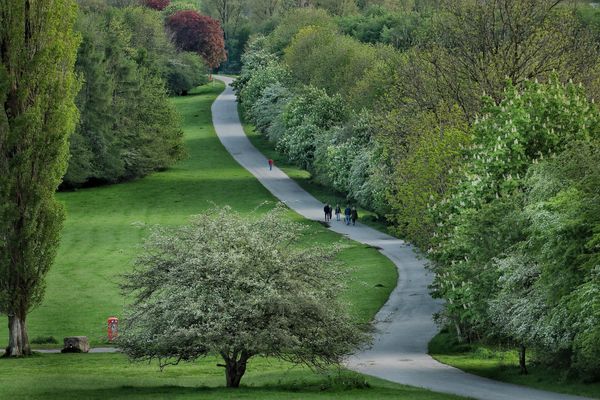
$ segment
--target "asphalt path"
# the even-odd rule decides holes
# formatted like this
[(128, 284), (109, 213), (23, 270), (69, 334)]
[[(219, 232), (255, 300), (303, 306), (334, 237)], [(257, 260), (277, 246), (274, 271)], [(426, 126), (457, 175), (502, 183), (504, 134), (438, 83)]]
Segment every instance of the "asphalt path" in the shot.
[[(432, 280), (432, 273), (425, 268), (426, 263), (408, 243), (359, 223), (355, 226), (348, 226), (343, 222), (331, 221), (330, 229), (351, 239), (377, 248), (397, 266), (399, 274), (397, 285), (388, 300), (375, 317), (376, 333), (372, 347), (353, 356), (347, 360), (347, 366), (353, 370), (395, 382), (483, 400), (572, 400), (585, 398), (548, 392), (496, 381), (472, 375), (438, 362), (427, 354), (427, 344), (438, 331), (431, 316), (440, 309), (441, 303), (431, 298), (428, 287)], [(228, 85), (212, 106), (213, 122), (217, 135), (224, 146), (239, 164), (253, 174), (274, 196), (305, 218), (319, 221), (323, 220), (323, 204), (308, 193), (276, 166), (269, 170), (268, 161), (250, 142), (244, 132), (238, 116), (236, 98), (231, 86), (232, 78), (221, 76), (214, 76)]]

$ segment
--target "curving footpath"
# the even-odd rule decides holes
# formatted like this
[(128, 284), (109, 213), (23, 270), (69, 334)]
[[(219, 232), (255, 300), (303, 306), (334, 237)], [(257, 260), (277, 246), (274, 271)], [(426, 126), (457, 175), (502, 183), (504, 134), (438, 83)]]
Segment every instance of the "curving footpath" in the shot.
[[(332, 221), (331, 229), (353, 240), (376, 247), (397, 266), (399, 274), (397, 286), (386, 303), (375, 317), (376, 334), (372, 348), (352, 356), (347, 362), (347, 366), (352, 370), (403, 384), (425, 388), (435, 391), (465, 396), (483, 400), (572, 400), (585, 398), (532, 389), (521, 386), (499, 382), (469, 374), (436, 361), (427, 354), (427, 344), (438, 331), (431, 316), (440, 309), (440, 303), (429, 296), (428, 286), (432, 279), (431, 273), (426, 269), (424, 260), (419, 259), (412, 247), (403, 241), (361, 224), (347, 226), (342, 222)], [(212, 105), (213, 122), (217, 135), (224, 146), (240, 165), (249, 171), (276, 197), (292, 209), (306, 218), (313, 220), (322, 220), (322, 203), (309, 194), (277, 167), (270, 171), (265, 157), (251, 143), (246, 136), (239, 119), (235, 94), (230, 86), (232, 78), (221, 76), (214, 76), (228, 85), (225, 90)]]

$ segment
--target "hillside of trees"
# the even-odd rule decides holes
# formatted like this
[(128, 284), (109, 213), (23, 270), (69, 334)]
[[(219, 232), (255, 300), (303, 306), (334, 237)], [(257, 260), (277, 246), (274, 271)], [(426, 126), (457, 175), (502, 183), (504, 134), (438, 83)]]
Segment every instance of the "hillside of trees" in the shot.
[(537, 362), (553, 366), (585, 380), (600, 380), (600, 149), (599, 112), (594, 100), (600, 91), (600, 10), (574, 2), (540, 0), (483, 2), (472, 0), (442, 1), (370, 2), (314, 2), (316, 6), (282, 11), (257, 29), (247, 43), (236, 88), (244, 116), (292, 162), (309, 170), (316, 181), (347, 194), (348, 198), (378, 213), (397, 235), (417, 244), (430, 260), (435, 276), (432, 293), (445, 301), (444, 310), (436, 317), (442, 326), (449, 326), (462, 342), (502, 343), (520, 350), (524, 371), (530, 349)]

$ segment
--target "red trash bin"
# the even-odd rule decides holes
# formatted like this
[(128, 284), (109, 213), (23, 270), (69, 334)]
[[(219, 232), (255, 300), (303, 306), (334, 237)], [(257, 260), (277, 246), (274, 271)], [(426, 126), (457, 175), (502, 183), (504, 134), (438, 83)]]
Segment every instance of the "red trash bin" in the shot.
[(112, 341), (117, 338), (118, 334), (118, 318), (116, 317), (109, 317), (107, 321), (108, 331), (108, 341)]

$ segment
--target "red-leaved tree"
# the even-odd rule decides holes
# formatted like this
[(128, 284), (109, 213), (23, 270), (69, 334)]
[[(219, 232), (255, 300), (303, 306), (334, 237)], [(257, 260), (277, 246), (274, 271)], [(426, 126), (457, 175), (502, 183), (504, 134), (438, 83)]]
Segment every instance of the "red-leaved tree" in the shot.
[(168, 6), (170, 4), (171, 0), (145, 0), (144, 2), (147, 7), (157, 10), (162, 10)]
[(196, 52), (204, 58), (210, 68), (215, 68), (219, 66), (221, 62), (226, 61), (226, 55), (223, 31), (219, 22), (211, 17), (199, 14), (196, 10), (183, 10), (175, 13), (167, 18), (166, 24), (174, 36), (174, 40), (179, 48), (184, 51), (191, 51)]

